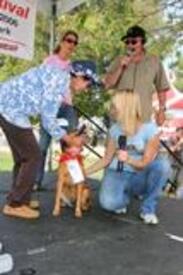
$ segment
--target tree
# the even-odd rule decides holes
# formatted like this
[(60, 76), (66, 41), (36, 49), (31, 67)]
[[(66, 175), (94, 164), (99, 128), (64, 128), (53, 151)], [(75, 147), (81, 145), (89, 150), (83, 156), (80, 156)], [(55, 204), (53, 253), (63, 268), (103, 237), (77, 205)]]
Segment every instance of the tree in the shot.
[(176, 77), (175, 85), (178, 89), (179, 90), (182, 92), (183, 92), (183, 55), (182, 57), (181, 52), (178, 52), (177, 55), (177, 60), (175, 66), (174, 64)]

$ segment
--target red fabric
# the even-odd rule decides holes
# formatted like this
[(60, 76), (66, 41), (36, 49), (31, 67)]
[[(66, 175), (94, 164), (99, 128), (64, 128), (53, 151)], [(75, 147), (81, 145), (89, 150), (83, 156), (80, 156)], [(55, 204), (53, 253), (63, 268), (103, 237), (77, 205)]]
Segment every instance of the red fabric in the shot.
[[(164, 92), (166, 96), (166, 103), (167, 109), (182, 109), (183, 107), (183, 94), (175, 89), (176, 88), (172, 88), (172, 89), (167, 90), (169, 91)], [(158, 100), (157, 93), (154, 93), (153, 96), (153, 105), (154, 107), (159, 106), (159, 102)]]
[(183, 98), (181, 98), (176, 101), (171, 103), (170, 106), (171, 109), (183, 109)]
[(82, 163), (83, 159), (81, 155), (72, 155), (71, 153), (65, 152), (66, 153), (62, 153), (59, 160), (59, 163), (66, 162), (70, 160), (77, 160), (82, 166)]

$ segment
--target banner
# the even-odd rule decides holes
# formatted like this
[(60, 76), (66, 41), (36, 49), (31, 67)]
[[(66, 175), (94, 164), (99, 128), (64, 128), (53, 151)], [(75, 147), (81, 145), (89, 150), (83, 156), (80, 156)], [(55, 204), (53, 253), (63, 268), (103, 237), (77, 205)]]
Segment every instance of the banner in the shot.
[(36, 8), (37, 0), (0, 0), (0, 53), (24, 59), (30, 60), (33, 58), (34, 48), (34, 36), (36, 13)]

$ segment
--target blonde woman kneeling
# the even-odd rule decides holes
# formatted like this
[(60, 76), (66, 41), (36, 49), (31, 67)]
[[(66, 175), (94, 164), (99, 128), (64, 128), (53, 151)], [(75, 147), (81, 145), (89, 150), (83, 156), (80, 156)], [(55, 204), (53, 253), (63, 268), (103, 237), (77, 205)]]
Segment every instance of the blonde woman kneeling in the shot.
[[(111, 107), (111, 115), (115, 122), (110, 129), (104, 158), (98, 161), (87, 169), (87, 173), (88, 175), (97, 171), (105, 167), (106, 168), (99, 195), (99, 199), (101, 206), (103, 209), (117, 213), (126, 213), (129, 202), (130, 196), (135, 194), (144, 196), (140, 207), (140, 218), (147, 224), (157, 224), (158, 220), (156, 213), (157, 205), (162, 188), (167, 180), (167, 176), (163, 169), (164, 168), (162, 160), (157, 158), (159, 147), (159, 136), (158, 129), (155, 123), (151, 122), (145, 123), (141, 123), (141, 113), (140, 100), (138, 94), (134, 92), (123, 92), (117, 92), (113, 97)], [(118, 141), (120, 135), (125, 135), (127, 139), (127, 143), (126, 150), (119, 150)], [(118, 161), (123, 161), (123, 169), (121, 172), (117, 171)]]

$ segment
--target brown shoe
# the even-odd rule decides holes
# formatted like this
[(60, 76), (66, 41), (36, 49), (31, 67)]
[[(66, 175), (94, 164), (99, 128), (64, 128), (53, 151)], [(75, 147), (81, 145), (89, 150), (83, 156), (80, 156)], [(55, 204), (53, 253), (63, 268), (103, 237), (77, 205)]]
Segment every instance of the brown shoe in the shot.
[(2, 214), (9, 216), (22, 218), (27, 219), (35, 219), (39, 217), (40, 215), (39, 211), (34, 210), (29, 207), (25, 205), (23, 205), (19, 207), (12, 207), (8, 205), (5, 205), (2, 212), (4, 213)]
[(40, 202), (37, 200), (31, 200), (29, 204), (29, 207), (33, 209), (39, 209), (40, 207)]

